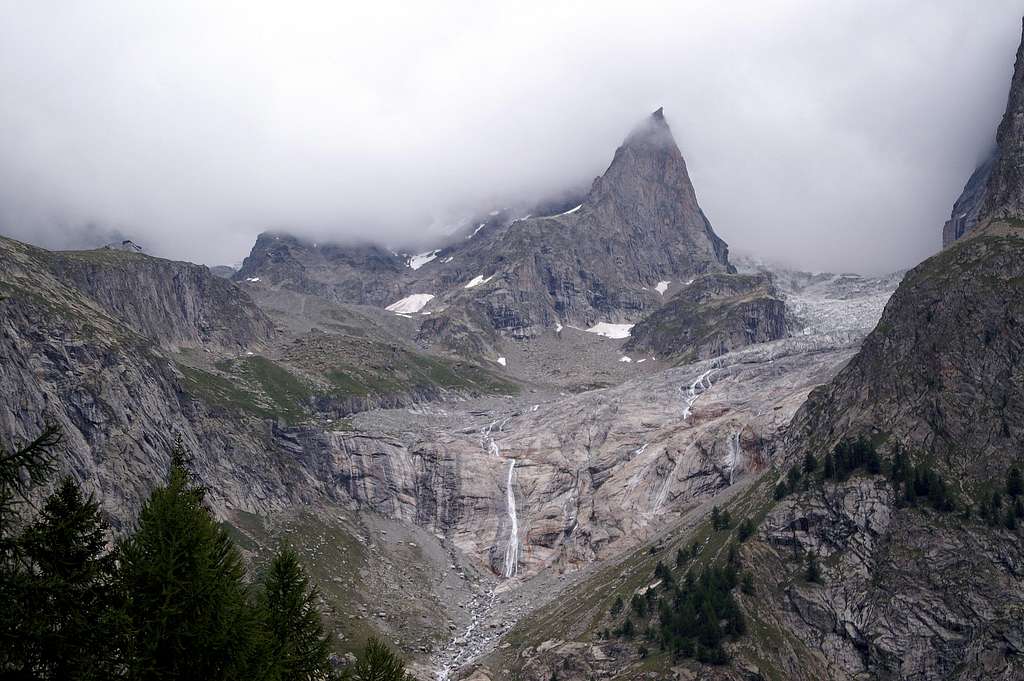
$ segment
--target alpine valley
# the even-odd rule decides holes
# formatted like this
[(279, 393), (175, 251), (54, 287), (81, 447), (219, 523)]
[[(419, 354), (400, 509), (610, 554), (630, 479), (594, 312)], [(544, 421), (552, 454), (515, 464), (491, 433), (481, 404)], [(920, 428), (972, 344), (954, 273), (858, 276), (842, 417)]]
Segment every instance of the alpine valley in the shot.
[(0, 441), (28, 441), (51, 422), (62, 427), (61, 466), (102, 502), (115, 536), (127, 531), (180, 441), (207, 493), (206, 502), (254, 566), (266, 561), (283, 538), (293, 545), (319, 589), (319, 603), (339, 661), (376, 635), (401, 652), (416, 678), (531, 681), (609, 679), (1024, 679), (1024, 545), (1006, 480), (1024, 450), (1024, 44), (994, 151), (970, 179), (942, 232), (943, 250), (909, 271), (881, 277), (797, 271), (731, 253), (704, 213), (663, 110), (641, 119), (587, 190), (562, 192), (528, 206), (496, 207), (459, 225), (418, 254), (375, 242), (317, 243), (283, 231), (261, 233), (240, 268), (213, 268), (149, 256), (129, 242), (93, 251), (50, 251), (0, 236)]

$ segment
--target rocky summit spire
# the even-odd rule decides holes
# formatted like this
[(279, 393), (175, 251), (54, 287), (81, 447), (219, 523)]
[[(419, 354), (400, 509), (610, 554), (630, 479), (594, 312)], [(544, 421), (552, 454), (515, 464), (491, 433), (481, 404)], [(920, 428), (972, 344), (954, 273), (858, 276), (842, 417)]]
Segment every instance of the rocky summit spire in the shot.
[(984, 201), (981, 208), (979, 220), (998, 218), (1024, 219), (1024, 34), (1017, 52), (1014, 72), (1011, 82), (1006, 110), (997, 133), (997, 156), (988, 181)]
[(729, 269), (727, 245), (715, 233), (700, 207), (683, 158), (660, 107), (633, 129), (616, 152), (606, 172), (595, 180), (585, 203), (603, 223), (623, 225), (639, 236), (653, 237), (662, 242), (681, 244), (689, 253), (689, 258), (694, 264), (705, 262), (696, 269)]

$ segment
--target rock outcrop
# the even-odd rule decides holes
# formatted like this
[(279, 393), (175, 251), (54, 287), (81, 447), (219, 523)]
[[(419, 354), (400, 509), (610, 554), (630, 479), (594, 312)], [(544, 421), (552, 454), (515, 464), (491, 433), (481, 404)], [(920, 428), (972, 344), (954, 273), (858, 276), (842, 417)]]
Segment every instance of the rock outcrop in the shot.
[(1024, 219), (1024, 38), (1019, 45), (1005, 113), (996, 133), (997, 154), (988, 183), (988, 187), (981, 211), (980, 220), (995, 219)]
[(623, 348), (629, 352), (648, 352), (684, 363), (719, 356), (748, 345), (781, 339), (787, 335), (785, 304), (768, 274), (745, 275), (720, 273), (701, 276), (686, 285), (662, 307), (633, 327), (631, 338)]
[(320, 244), (277, 232), (267, 232), (260, 234), (251, 252), (233, 278), (239, 282), (249, 280), (322, 297), (335, 302), (372, 305), (383, 307), (401, 297), (403, 276), (406, 272), (406, 259), (380, 246), (368, 244), (352, 245)]
[(1024, 219), (1024, 39), (1017, 54), (1005, 112), (996, 134), (996, 146), (973, 172), (960, 196), (954, 204), (950, 218), (943, 226), (942, 243), (944, 248), (991, 219)]
[(132, 331), (167, 348), (194, 347), (213, 347), (235, 351), (264, 346), (274, 337), (274, 325), (244, 292), (230, 282), (215, 276), (204, 266), (152, 257), (133, 250), (98, 249), (91, 251), (45, 251), (4, 240), (1, 244), (5, 261), (18, 250), (61, 282), (75, 288)]
[(399, 255), (378, 246), (342, 246), (310, 243), (284, 234), (264, 233), (234, 279), (264, 286), (285, 287), (342, 302), (385, 307), (413, 295), (433, 295), (416, 336), (422, 344), (439, 344), (453, 350), (485, 353), (494, 349), (498, 337), (531, 338), (562, 325), (590, 326), (598, 322), (634, 323), (662, 305), (662, 296), (653, 289), (662, 281), (684, 281), (706, 273), (731, 272), (726, 244), (716, 235), (699, 205), (683, 159), (660, 108), (628, 135), (603, 175), (597, 178), (579, 204), (551, 215), (537, 214), (546, 204), (538, 204), (529, 215), (497, 210), (463, 233), (445, 239), (437, 248), (417, 256)]

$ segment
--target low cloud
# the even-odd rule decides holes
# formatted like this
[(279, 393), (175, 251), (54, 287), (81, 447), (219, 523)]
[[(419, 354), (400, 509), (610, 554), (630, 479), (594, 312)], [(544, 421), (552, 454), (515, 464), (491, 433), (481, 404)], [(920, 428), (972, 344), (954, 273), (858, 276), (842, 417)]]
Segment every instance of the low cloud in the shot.
[(110, 235), (127, 235), (155, 254), (213, 264), (239, 261), (264, 229), (287, 229), (322, 240), (375, 239), (397, 245), (418, 241), (430, 225), (440, 226), (468, 211), (506, 205), (584, 185), (607, 166), (615, 147), (638, 119), (662, 105), (685, 157), (705, 213), (733, 249), (812, 269), (887, 271), (911, 265), (937, 250), (942, 222), (974, 165), (990, 146), (1005, 102), (1024, 2), (918, 0), (905, 2), (793, 0), (774, 2), (686, 3), (514, 3), (490, 8), (474, 3), (198, 3), (38, 2), (0, 3), (0, 232), (49, 247), (70, 247)]

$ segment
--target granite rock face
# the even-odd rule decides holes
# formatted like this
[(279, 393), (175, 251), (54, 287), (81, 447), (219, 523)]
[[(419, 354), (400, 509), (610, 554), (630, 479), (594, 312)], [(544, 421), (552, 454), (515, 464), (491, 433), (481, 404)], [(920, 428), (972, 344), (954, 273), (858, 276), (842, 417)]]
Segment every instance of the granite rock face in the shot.
[(406, 270), (406, 259), (381, 247), (369, 244), (348, 246), (310, 242), (287, 234), (272, 232), (260, 234), (251, 252), (233, 278), (237, 281), (261, 281), (271, 285), (319, 296), (335, 302), (384, 306), (398, 299), (402, 290), (400, 282)]
[(786, 307), (780, 293), (767, 274), (746, 275), (718, 273), (701, 276), (686, 285), (663, 306), (633, 327), (631, 338), (623, 348), (631, 352), (648, 352), (682, 362), (712, 358), (749, 345), (782, 339), (787, 336)]
[(387, 306), (414, 294), (433, 296), (416, 337), (425, 345), (438, 344), (454, 350), (492, 351), (497, 341), (492, 334), (507, 338), (530, 338), (564, 325), (588, 327), (599, 322), (628, 323), (637, 321), (662, 305), (663, 297), (653, 289), (660, 281), (684, 281), (705, 273), (732, 272), (726, 244), (716, 235), (699, 205), (683, 159), (660, 108), (627, 136), (608, 167), (576, 206), (548, 215), (535, 213), (555, 204), (541, 204), (526, 212), (495, 211), (466, 232), (442, 240), (435, 249), (416, 256), (398, 255), (377, 246), (345, 247), (310, 243), (282, 234), (262, 234), (235, 280), (259, 281), (259, 285), (292, 287), (340, 302)]
[(969, 233), (978, 226), (994, 219), (1024, 219), (1024, 39), (1018, 49), (1005, 112), (996, 134), (996, 146), (974, 171), (953, 207), (950, 219), (943, 225), (942, 240), (944, 248)]
[(988, 187), (981, 211), (980, 219), (1024, 219), (1024, 39), (1018, 50), (1005, 113), (996, 133), (997, 155), (988, 183)]
[(997, 160), (997, 151), (993, 150), (986, 160), (981, 163), (973, 172), (959, 197), (953, 206), (950, 218), (943, 226), (942, 237), (942, 245), (944, 249), (974, 229), (978, 222), (978, 218), (987, 195), (989, 181)]
[(257, 347), (267, 344), (274, 336), (274, 325), (243, 291), (231, 283), (215, 276), (204, 266), (151, 257), (134, 250), (99, 249), (91, 251), (52, 252), (30, 247), (5, 239), (0, 245), (11, 277), (19, 259), (23, 264), (25, 277), (33, 269), (82, 293), (130, 330), (167, 348), (190, 346), (212, 346), (236, 351), (251, 346)]

